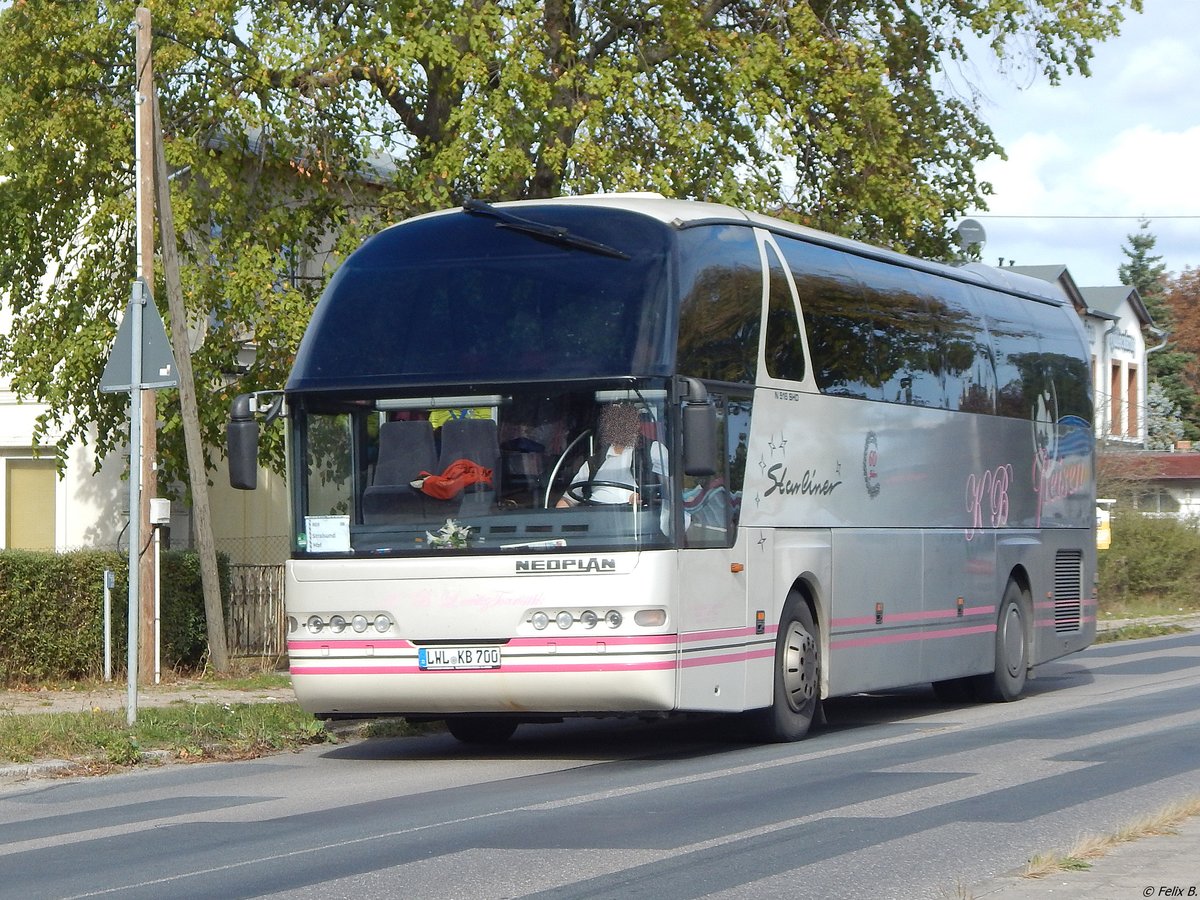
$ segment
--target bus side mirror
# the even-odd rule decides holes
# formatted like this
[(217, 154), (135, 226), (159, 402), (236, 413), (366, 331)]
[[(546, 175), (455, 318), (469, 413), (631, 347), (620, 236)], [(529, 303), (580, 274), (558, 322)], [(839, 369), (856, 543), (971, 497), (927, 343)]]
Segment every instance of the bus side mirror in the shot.
[(255, 490), (257, 486), (259, 427), (253, 408), (251, 395), (244, 394), (236, 397), (231, 404), (230, 420), (227, 426), (227, 454), (230, 482), (231, 487), (242, 490)]
[(683, 468), (686, 475), (700, 477), (716, 475), (716, 461), (718, 457), (716, 409), (702, 383), (698, 379), (688, 378), (686, 382), (688, 389), (682, 404), (683, 452)]

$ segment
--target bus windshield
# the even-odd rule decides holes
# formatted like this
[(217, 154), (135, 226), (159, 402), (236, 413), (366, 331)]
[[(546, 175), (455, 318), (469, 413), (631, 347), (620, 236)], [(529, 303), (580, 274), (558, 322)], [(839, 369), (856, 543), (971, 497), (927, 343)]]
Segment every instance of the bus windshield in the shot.
[(368, 400), (312, 395), (292, 397), (292, 460), (296, 531), (294, 549), (298, 554), (400, 556), (447, 552), (469, 553), (538, 552), (659, 548), (672, 545), (675, 525), (672, 501), (667, 379), (623, 379), (567, 385), (516, 386), (485, 393), (412, 396), (391, 395)]
[(515, 223), (486, 214), (459, 212), (414, 220), (377, 233), (345, 261), (323, 295), (299, 349), (287, 391), (381, 391), (396, 387), (592, 378), (631, 374), (667, 376), (674, 366), (674, 319), (668, 299), (671, 234), (665, 224), (622, 210), (586, 210), (549, 204), (531, 209)]

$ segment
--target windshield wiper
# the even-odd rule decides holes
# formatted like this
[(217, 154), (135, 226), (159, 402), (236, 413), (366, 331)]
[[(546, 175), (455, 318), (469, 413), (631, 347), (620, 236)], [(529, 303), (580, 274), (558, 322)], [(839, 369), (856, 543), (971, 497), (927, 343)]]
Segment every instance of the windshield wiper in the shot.
[(469, 214), (489, 216), (497, 220), (497, 227), (509, 228), (560, 245), (614, 258), (628, 260), (630, 255), (614, 247), (573, 234), (566, 228), (533, 221), (517, 216), (483, 201), (469, 198), (464, 201), (462, 209)]

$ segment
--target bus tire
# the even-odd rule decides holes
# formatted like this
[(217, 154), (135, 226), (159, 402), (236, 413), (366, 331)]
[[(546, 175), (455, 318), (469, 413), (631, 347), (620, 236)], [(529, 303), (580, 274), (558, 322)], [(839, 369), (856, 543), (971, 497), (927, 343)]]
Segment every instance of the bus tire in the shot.
[(446, 719), (446, 726), (451, 735), (462, 743), (481, 745), (497, 745), (506, 742), (514, 733), (519, 723), (507, 718), (480, 716), (476, 717), (463, 717)]
[(788, 742), (800, 740), (807, 734), (814, 720), (820, 717), (820, 636), (807, 603), (798, 595), (792, 595), (785, 604), (776, 641), (775, 664), (772, 706), (747, 714), (751, 730), (756, 739), (768, 742)]
[(1000, 702), (1008, 702), (1018, 699), (1024, 690), (1027, 678), (1029, 654), (1026, 624), (1027, 607), (1023, 593), (1016, 581), (1009, 580), (1000, 605), (994, 642), (995, 664), (993, 673), (976, 676), (975, 691), (978, 699)]

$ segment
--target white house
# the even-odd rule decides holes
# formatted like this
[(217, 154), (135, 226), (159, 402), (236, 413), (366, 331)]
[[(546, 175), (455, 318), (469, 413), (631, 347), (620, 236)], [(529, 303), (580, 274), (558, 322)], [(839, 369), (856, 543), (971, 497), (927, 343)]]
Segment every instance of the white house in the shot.
[(82, 547), (116, 549), (127, 519), (128, 493), (123, 476), (126, 461), (120, 457), (106, 461), (97, 472), (91, 445), (73, 445), (64, 462), (63, 476), (59, 477), (57, 451), (53, 446), (33, 446), (34, 420), (45, 407), (23, 402), (4, 384), (0, 384), (0, 504), (5, 512), (0, 523), (0, 548), (61, 550)]
[[(58, 452), (52, 435), (40, 446), (34, 446), (35, 420), (47, 407), (18, 397), (6, 380), (0, 379), (0, 522), (0, 549), (27, 549), (67, 551), (81, 548), (127, 550), (129, 486), (125, 476), (128, 465), (128, 451), (110, 454), (97, 468), (93, 442), (72, 444), (59, 470)], [(252, 494), (231, 491), (223, 465), (211, 474), (214, 529), (218, 549), (228, 553), (234, 562), (280, 563), (289, 555), (286, 492), (281, 479), (264, 472), (263, 487)], [(190, 509), (172, 503), (171, 520), (172, 546), (192, 546)], [(9, 329), (11, 310), (0, 301), (0, 328)]]

